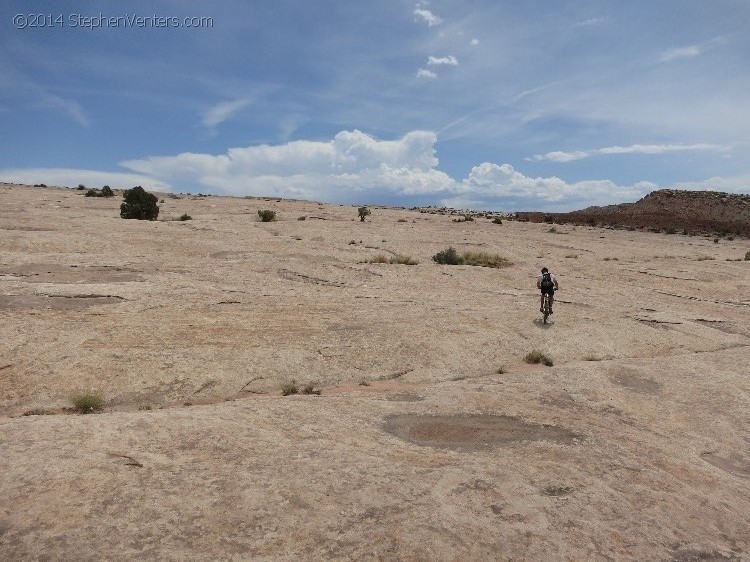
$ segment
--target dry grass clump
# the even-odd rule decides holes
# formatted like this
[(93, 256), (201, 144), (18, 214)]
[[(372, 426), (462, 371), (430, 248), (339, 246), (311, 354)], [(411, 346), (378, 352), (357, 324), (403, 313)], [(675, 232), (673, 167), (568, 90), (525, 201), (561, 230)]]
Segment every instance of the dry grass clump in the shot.
[(505, 267), (511, 265), (510, 261), (506, 258), (497, 254), (492, 254), (485, 252), (479, 252), (467, 251), (460, 254), (452, 247), (449, 248), (434, 255), (432, 259), (437, 263), (443, 265), (465, 265), (498, 268)]
[(88, 414), (100, 411), (103, 407), (103, 400), (101, 396), (95, 393), (85, 393), (71, 395), (70, 400), (73, 404), (75, 410), (82, 414)]
[(417, 265), (419, 262), (406, 255), (396, 255), (389, 258), (383, 254), (379, 254), (368, 260), (368, 263), (394, 264), (409, 265)]
[(553, 361), (549, 356), (538, 350), (533, 350), (525, 356), (524, 361), (529, 364), (537, 364), (541, 363), (549, 367), (553, 366)]
[(507, 267), (510, 263), (508, 259), (498, 254), (492, 254), (484, 252), (474, 252), (468, 251), (463, 253), (463, 258), (466, 265), (496, 268)]
[(281, 385), (282, 396), (294, 395), (299, 393), (299, 387), (294, 379)]

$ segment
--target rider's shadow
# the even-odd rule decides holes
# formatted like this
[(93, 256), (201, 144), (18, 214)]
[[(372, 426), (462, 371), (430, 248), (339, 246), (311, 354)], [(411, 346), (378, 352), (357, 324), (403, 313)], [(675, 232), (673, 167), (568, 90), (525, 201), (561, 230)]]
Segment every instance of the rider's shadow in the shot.
[(547, 329), (551, 328), (554, 324), (555, 322), (549, 318), (546, 324), (544, 323), (543, 319), (539, 318), (537, 318), (533, 320), (533, 322), (536, 326), (541, 328), (543, 329)]

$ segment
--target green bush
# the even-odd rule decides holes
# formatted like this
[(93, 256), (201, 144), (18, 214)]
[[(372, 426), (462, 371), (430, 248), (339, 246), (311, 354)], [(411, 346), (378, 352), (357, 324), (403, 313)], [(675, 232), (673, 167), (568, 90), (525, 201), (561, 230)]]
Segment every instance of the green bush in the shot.
[(179, 221), (185, 221), (192, 220), (192, 218), (191, 216), (187, 214), (184, 214), (179, 217)]
[(156, 220), (159, 213), (159, 208), (157, 204), (157, 197), (147, 192), (140, 186), (123, 191), (124, 202), (120, 206), (120, 216), (125, 219), (152, 220)]
[(99, 197), (99, 195), (95, 189), (90, 189), (85, 193), (85, 197)]
[(364, 222), (366, 217), (370, 215), (371, 215), (371, 213), (370, 209), (365, 206), (366, 207), (362, 207), (358, 208), (358, 215), (360, 219), (360, 221)]
[(269, 210), (258, 210), (258, 215), (262, 222), (271, 222), (276, 220), (276, 215), (275, 211)]
[(102, 197), (112, 197), (115, 195), (112, 189), (107, 185), (103, 186), (99, 196)]
[(553, 366), (553, 362), (551, 358), (545, 354), (538, 350), (533, 350), (526, 355), (524, 359), (525, 362), (531, 364), (537, 364), (541, 363), (549, 367)]
[(79, 184), (77, 188), (77, 190), (85, 190), (86, 188), (87, 187), (83, 184)]
[(83, 414), (89, 414), (101, 410), (103, 406), (103, 399), (98, 394), (92, 393), (83, 393), (71, 396), (70, 399), (74, 406), (75, 410)]
[(452, 247), (447, 248), (447, 249), (437, 253), (431, 258), (437, 263), (443, 265), (463, 265), (464, 259), (462, 256), (458, 255), (457, 251)]

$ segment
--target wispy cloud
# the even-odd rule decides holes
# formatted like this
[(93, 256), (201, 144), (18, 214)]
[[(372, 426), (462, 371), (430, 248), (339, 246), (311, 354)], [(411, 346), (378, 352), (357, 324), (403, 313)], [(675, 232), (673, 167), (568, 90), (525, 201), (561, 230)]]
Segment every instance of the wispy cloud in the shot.
[(428, 69), (420, 68), (419, 68), (416, 74), (416, 78), (436, 79), (438, 75), (434, 72)]
[(454, 55), (450, 55), (445, 57), (439, 57), (429, 56), (427, 64), (430, 65), (434, 65), (438, 66), (441, 65), (456, 66), (459, 64), (457, 59)]
[(479, 39), (475, 38), (472, 38), (470, 42), (471, 47), (472, 46), (476, 46), (479, 45), (480, 42)]
[(440, 17), (436, 15), (430, 10), (421, 6), (422, 5), (417, 5), (413, 13), (415, 17), (415, 21), (420, 21), (426, 23), (430, 27), (439, 25), (444, 22)]
[(667, 62), (678, 59), (695, 57), (701, 54), (702, 50), (701, 45), (692, 45), (684, 47), (670, 49), (663, 52), (658, 59), (659, 62)]
[(251, 99), (244, 98), (231, 101), (222, 102), (208, 109), (204, 114), (202, 120), (202, 124), (206, 127), (212, 129), (216, 127), (244, 108), (252, 103)]
[(89, 126), (90, 122), (86, 113), (81, 105), (77, 102), (73, 100), (63, 98), (59, 96), (46, 92), (40, 91), (38, 105), (44, 107), (61, 110), (76, 122), (85, 127)]
[(590, 18), (576, 23), (574, 27), (582, 27), (593, 26), (601, 24), (607, 21), (609, 19), (606, 17), (600, 17), (596, 18)]
[(584, 151), (554, 151), (543, 154), (535, 155), (525, 159), (529, 161), (548, 161), (560, 163), (570, 162), (587, 158), (598, 155), (643, 154), (659, 154), (675, 152), (698, 151), (721, 151), (729, 148), (721, 145), (702, 143), (689, 145), (681, 144), (666, 144), (654, 145), (636, 144), (628, 146), (614, 146)]

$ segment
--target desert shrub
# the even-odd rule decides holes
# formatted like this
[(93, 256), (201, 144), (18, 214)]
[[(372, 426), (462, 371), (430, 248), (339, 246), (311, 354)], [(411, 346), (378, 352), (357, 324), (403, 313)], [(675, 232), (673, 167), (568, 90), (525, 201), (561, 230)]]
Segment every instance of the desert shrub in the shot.
[(497, 224), (502, 225), (502, 219), (499, 217), (495, 217), (492, 221), (493, 224)]
[(366, 217), (372, 214), (369, 208), (365, 206), (366, 207), (362, 207), (358, 208), (358, 215), (360, 219), (360, 221), (364, 222)]
[(157, 204), (157, 197), (147, 192), (140, 186), (123, 191), (124, 202), (120, 206), (120, 217), (127, 219), (150, 220), (156, 220), (159, 213), (159, 208)]
[(417, 265), (419, 261), (413, 260), (410, 256), (404, 255), (399, 254), (390, 258), (388, 261), (389, 264), (413, 265)]
[(677, 232), (676, 228), (670, 227), (665, 230), (665, 234), (672, 235), (676, 234)]
[(310, 384), (308, 384), (303, 388), (302, 393), (306, 395), (320, 395), (322, 391), (321, 389), (315, 390), (314, 385)]
[(719, 242), (719, 238), (714, 238), (713, 242), (716, 244), (720, 243)]
[(79, 413), (88, 414), (101, 410), (103, 406), (103, 400), (100, 395), (93, 393), (82, 393), (71, 396), (70, 399), (74, 407)]
[(408, 221), (404, 218), (400, 218), (396, 221), (399, 223), (405, 223)]
[(115, 195), (112, 189), (107, 185), (106, 185), (102, 187), (99, 197), (112, 197)]
[(99, 195), (95, 189), (90, 189), (85, 193), (85, 197), (99, 197)]
[(35, 184), (34, 187), (38, 187), (45, 188), (47, 187), (47, 185), (43, 183), (39, 183), (41, 184)]
[(507, 372), (507, 370), (505, 366), (503, 365), (504, 366), (500, 366), (496, 371), (497, 374), (506, 374)]
[(437, 263), (443, 265), (463, 265), (464, 261), (464, 258), (458, 254), (454, 247), (450, 247), (438, 253), (431, 258)]
[(550, 233), (558, 233), (557, 229), (554, 227), (550, 227), (547, 232)]
[(276, 215), (275, 211), (269, 210), (258, 210), (258, 215), (262, 222), (271, 222), (276, 220)]
[(306, 220), (306, 216), (301, 216), (296, 220), (301, 221), (302, 221)]
[(464, 252), (462, 257), (464, 262), (466, 265), (486, 267), (496, 268), (500, 268), (510, 264), (508, 260), (498, 254), (491, 254), (484, 252)]
[(87, 187), (83, 184), (79, 184), (77, 187), (77, 190), (85, 190), (86, 188)]
[[(22, 416), (35, 416), (48, 415), (52, 415), (55, 413), (49, 409), (41, 408), (35, 408), (30, 410), (23, 412)], [(37, 187), (39, 186), (34, 186)]]
[(744, 261), (750, 261), (750, 251), (747, 251), (744, 257)]
[(533, 350), (527, 354), (524, 359), (525, 362), (531, 364), (537, 364), (541, 363), (549, 367), (553, 366), (553, 361), (549, 356), (538, 350)]
[(585, 361), (593, 361), (591, 362), (601, 361), (602, 359), (594, 354), (588, 354), (582, 359)]
[(388, 263), (388, 259), (386, 255), (384, 254), (379, 254), (368, 260), (368, 263), (381, 263), (383, 264)]
[(291, 395), (298, 394), (299, 388), (294, 379), (285, 383), (281, 385), (282, 396), (287, 396)]
[(184, 214), (179, 217), (179, 221), (185, 221), (192, 220), (192, 217), (188, 214)]

